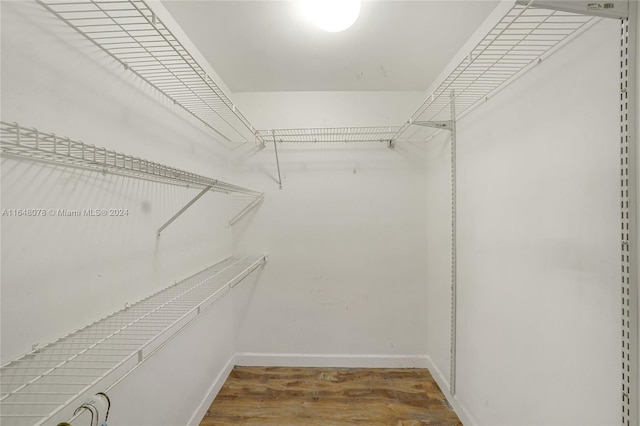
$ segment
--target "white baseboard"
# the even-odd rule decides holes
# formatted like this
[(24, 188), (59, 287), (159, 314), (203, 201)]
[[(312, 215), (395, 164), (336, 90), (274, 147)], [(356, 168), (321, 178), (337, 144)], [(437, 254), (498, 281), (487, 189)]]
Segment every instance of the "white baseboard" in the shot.
[(231, 356), (223, 369), (216, 378), (208, 390), (207, 393), (194, 413), (188, 423), (188, 426), (198, 426), (220, 390), (229, 376), (235, 365), (235, 357)]
[(309, 354), (287, 353), (236, 353), (235, 358), (236, 365), (245, 366), (299, 367), (326, 367), (349, 368), (427, 368), (428, 363), (426, 356), (420, 355), (402, 355), (384, 354), (380, 355), (364, 354), (353, 355), (349, 354)]
[(449, 391), (449, 381), (442, 372), (428, 355), (425, 358), (427, 362), (427, 367), (449, 403), (458, 416), (463, 425), (468, 426), (475, 426), (477, 424), (463, 403), (454, 396), (451, 395)]

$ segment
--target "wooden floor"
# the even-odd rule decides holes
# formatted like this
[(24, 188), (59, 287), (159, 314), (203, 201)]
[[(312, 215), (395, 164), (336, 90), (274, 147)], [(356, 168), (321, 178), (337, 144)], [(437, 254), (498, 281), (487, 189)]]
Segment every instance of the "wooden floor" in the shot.
[(462, 425), (456, 415), (450, 408), (438, 386), (426, 369), (351, 369), (317, 368), (235, 367), (202, 421), (201, 426), (244, 425), (366, 425), (371, 426)]

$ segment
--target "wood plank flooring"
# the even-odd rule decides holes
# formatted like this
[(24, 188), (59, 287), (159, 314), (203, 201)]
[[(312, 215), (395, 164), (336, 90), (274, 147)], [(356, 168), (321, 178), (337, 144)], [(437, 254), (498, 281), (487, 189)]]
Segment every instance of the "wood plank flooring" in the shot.
[(373, 426), (462, 425), (455, 413), (451, 410), (442, 393), (427, 369), (355, 369), (319, 368), (235, 367), (199, 426), (256, 425), (298, 425), (303, 426), (362, 425)]

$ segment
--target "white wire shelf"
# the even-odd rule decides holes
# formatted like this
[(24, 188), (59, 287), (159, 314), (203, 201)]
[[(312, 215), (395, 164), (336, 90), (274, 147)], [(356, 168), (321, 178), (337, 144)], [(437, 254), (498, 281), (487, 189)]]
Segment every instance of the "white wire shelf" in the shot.
[(266, 255), (229, 258), (134, 304), (54, 341), (2, 366), (0, 370), (0, 424), (7, 426), (18, 426), (52, 424), (68, 420), (87, 395), (92, 395), (99, 390), (106, 390), (152, 354), (214, 302), (266, 261)]
[(443, 123), (451, 119), (451, 93), (455, 94), (455, 107), (458, 118), (512, 81), (544, 56), (560, 46), (568, 39), (587, 27), (597, 17), (554, 10), (542, 9), (516, 4), (506, 14), (425, 99), (407, 121), (400, 126), (278, 129), (257, 131), (263, 141), (294, 142), (366, 142), (408, 140), (422, 140), (433, 134), (433, 127), (416, 126), (422, 122)]
[(259, 197), (263, 195), (261, 192), (213, 179), (147, 160), (77, 141), (50, 133), (42, 132), (34, 128), (27, 128), (15, 123), (0, 121), (0, 148), (3, 155), (17, 157), (30, 160), (86, 169), (186, 187), (201, 188), (209, 187), (214, 191), (229, 193), (241, 193)]
[(418, 121), (434, 122), (450, 120), (451, 93), (455, 93), (455, 108), (458, 116), (462, 115), (490, 95), (494, 93), (546, 54), (582, 29), (596, 17), (553, 10), (531, 8), (527, 5), (515, 5), (444, 79), (393, 136), (394, 140), (411, 140), (425, 128), (411, 125)]
[(449, 120), (451, 93), (455, 92), (456, 110), (459, 117), (496, 91), (593, 20), (593, 16), (530, 7), (526, 5), (517, 4), (505, 15), (421, 104), (408, 120), (400, 126), (323, 128), (256, 130), (158, 17), (144, 0), (36, 0), (42, 5), (101, 49), (215, 131), (227, 142), (272, 141), (275, 133), (276, 140), (283, 142), (370, 142), (421, 139), (424, 135), (424, 127), (413, 126), (414, 122)]
[(262, 130), (258, 131), (264, 141), (291, 142), (387, 142), (391, 140), (400, 127), (398, 126), (379, 126), (377, 127), (346, 127), (324, 128), (308, 128), (286, 129)]
[(240, 144), (261, 139), (254, 128), (223, 91), (161, 20), (144, 0), (38, 0), (36, 1), (102, 50), (163, 94), (218, 134), (225, 143)]

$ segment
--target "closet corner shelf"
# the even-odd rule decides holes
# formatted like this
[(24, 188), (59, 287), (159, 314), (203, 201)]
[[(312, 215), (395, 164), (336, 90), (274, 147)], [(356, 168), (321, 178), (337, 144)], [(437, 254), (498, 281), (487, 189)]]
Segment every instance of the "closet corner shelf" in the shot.
[(0, 367), (0, 424), (7, 426), (37, 426), (67, 421), (73, 417), (75, 409), (83, 403), (84, 399), (100, 391), (107, 392), (134, 369), (162, 347), (217, 300), (255, 270), (266, 262), (268, 256), (231, 257), (116, 312), (54, 341)]
[[(426, 140), (435, 130), (423, 127), (425, 123), (451, 120), (451, 102), (455, 101), (456, 119), (468, 112), (489, 96), (493, 95), (513, 81), (532, 66), (587, 28), (589, 24), (601, 18), (575, 13), (536, 7), (533, 1), (516, 3), (464, 58), (433, 90), (404, 124), (398, 128), (392, 139), (416, 141)], [(416, 126), (417, 122), (421, 122), (423, 126)]]
[(397, 141), (423, 141), (428, 139), (439, 126), (430, 124), (442, 123), (451, 120), (451, 102), (455, 101), (456, 118), (462, 116), (512, 82), (532, 66), (562, 46), (600, 18), (594, 16), (536, 7), (532, 2), (517, 2), (488, 32), (450, 73), (437, 85), (405, 123), (399, 126), (371, 127), (309, 128), (258, 130), (262, 141), (293, 142), (301, 143), (314, 142), (390, 142), (390, 148)]
[(170, 99), (176, 104), (214, 131), (225, 144), (233, 146), (248, 142), (261, 142), (261, 137), (246, 118), (218, 85), (144, 0), (35, 0), (41, 5), (121, 64), (126, 69), (132, 72)]
[(300, 142), (307, 143), (326, 142), (330, 143), (345, 142), (386, 142), (390, 141), (395, 133), (399, 130), (400, 126), (376, 126), (374, 127), (344, 127), (322, 128), (307, 128), (285, 129), (261, 130), (258, 131), (264, 141), (277, 142)]

